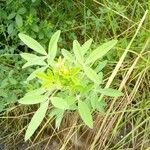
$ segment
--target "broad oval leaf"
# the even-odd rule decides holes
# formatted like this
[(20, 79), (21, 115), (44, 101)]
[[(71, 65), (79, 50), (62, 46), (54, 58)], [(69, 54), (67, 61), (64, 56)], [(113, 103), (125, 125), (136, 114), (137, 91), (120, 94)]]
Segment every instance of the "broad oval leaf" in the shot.
[(96, 92), (99, 92), (104, 95), (108, 96), (115, 97), (123, 96), (123, 93), (115, 89), (109, 88), (101, 89), (101, 88)]
[(48, 55), (47, 54), (44, 48), (35, 40), (27, 35), (23, 34), (24, 33), (19, 33), (18, 35), (21, 40), (30, 48), (39, 53), (44, 55)]
[(85, 63), (86, 64), (94, 63), (96, 60), (101, 58), (112, 48), (116, 45), (117, 41), (118, 40), (112, 40), (103, 44), (97, 48), (90, 54)]
[(12, 23), (8, 26), (7, 31), (10, 36), (13, 32), (14, 30), (14, 24)]
[(16, 23), (19, 28), (22, 27), (23, 23), (23, 21), (21, 15), (17, 14), (15, 18)]
[(16, 16), (16, 12), (13, 12), (9, 14), (7, 18), (8, 20), (12, 19)]
[(90, 39), (84, 43), (81, 48), (82, 53), (83, 57), (84, 55), (88, 50), (90, 47), (92, 43), (93, 39)]
[(27, 141), (34, 133), (39, 126), (43, 120), (45, 116), (46, 112), (48, 108), (49, 101), (46, 101), (42, 103), (41, 104), (38, 110), (36, 111), (29, 124), (25, 134), (25, 141)]
[(89, 67), (85, 66), (84, 67), (84, 71), (88, 78), (94, 82), (94, 83), (98, 84), (102, 83), (101, 82), (99, 77), (94, 70)]
[(27, 10), (25, 7), (22, 7), (18, 9), (17, 13), (20, 14), (25, 14)]
[(81, 50), (81, 47), (77, 40), (74, 40), (73, 43), (73, 50), (77, 61), (81, 64), (83, 64), (83, 58)]
[(51, 103), (57, 108), (65, 110), (70, 108), (69, 107), (69, 106), (66, 100), (59, 97), (51, 97)]
[(30, 94), (26, 94), (23, 98), (21, 98), (18, 102), (22, 104), (28, 105), (41, 103), (47, 100), (48, 98), (48, 96), (46, 95), (39, 95), (41, 94), (34, 95)]
[(55, 32), (51, 38), (50, 43), (49, 41), (48, 54), (48, 62), (51, 64), (53, 61), (56, 55), (57, 49), (57, 44), (60, 34), (60, 30), (56, 31), (58, 32)]
[(93, 121), (92, 116), (90, 110), (85, 102), (84, 102), (80, 100), (78, 102), (78, 110), (81, 117), (85, 124), (91, 128), (93, 128)]

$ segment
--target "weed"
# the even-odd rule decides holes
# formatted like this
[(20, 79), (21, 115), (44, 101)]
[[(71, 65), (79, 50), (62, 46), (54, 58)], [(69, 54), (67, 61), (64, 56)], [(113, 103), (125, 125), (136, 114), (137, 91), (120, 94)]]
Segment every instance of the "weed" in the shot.
[[(19, 103), (28, 105), (31, 104), (36, 104), (40, 103), (40, 107), (36, 112), (30, 122), (25, 136), (25, 141), (29, 139), (40, 124), (45, 116), (50, 101), (53, 106), (52, 110), (49, 114), (49, 118), (50, 117), (56, 116), (55, 127), (59, 128), (62, 119), (65, 112), (70, 110), (77, 111), (86, 125), (93, 129), (93, 121), (92, 117), (91, 112), (96, 110), (100, 111), (104, 110), (105, 103), (98, 100), (99, 94), (103, 94), (109, 96), (117, 97), (122, 96), (122, 93), (116, 90), (107, 88), (103, 89), (99, 87), (102, 83), (102, 77), (103, 75), (101, 71), (102, 66), (100, 64), (97, 68), (97, 72), (92, 68), (93, 64), (99, 59), (103, 57), (117, 42), (117, 40), (112, 40), (98, 47), (89, 54), (88, 51), (92, 43), (92, 39), (90, 39), (81, 46), (76, 39), (73, 43), (73, 48), (74, 56), (68, 51), (64, 49), (62, 51), (63, 58), (59, 57), (59, 58), (55, 60), (56, 55), (57, 51), (57, 42), (60, 35), (60, 31), (56, 31), (51, 38), (48, 49), (48, 54), (44, 49), (39, 43), (30, 37), (22, 33), (19, 34), (20, 39), (27, 45), (36, 52), (43, 56), (39, 56), (32, 54), (26, 53), (22, 53), (21, 56), (27, 61), (24, 65), (23, 68), (35, 65), (45, 66), (35, 70), (29, 77), (27, 80), (32, 79), (36, 77), (41, 81), (41, 87), (32, 91), (28, 92), (24, 97), (19, 100)], [(44, 72), (46, 69), (46, 73)], [(89, 107), (89, 103), (91, 103)]]

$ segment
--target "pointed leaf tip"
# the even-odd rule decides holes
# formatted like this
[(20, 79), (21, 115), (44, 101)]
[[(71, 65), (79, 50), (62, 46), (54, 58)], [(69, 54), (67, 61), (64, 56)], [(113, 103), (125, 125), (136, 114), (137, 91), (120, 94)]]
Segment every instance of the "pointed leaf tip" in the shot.
[(86, 125), (90, 127), (92, 130), (93, 126), (93, 121), (92, 116), (90, 110), (85, 102), (84, 102), (80, 100), (79, 99), (78, 105), (78, 109), (80, 116)]
[(47, 55), (47, 54), (44, 48), (35, 40), (29, 36), (23, 33), (19, 33), (18, 35), (19, 37), (24, 43), (25, 44), (30, 48), (39, 53), (43, 55)]
[(85, 63), (88, 64), (93, 63), (97, 60), (101, 58), (105, 55), (107, 54), (107, 52), (117, 44), (117, 40), (112, 40), (110, 41), (109, 41), (103, 44), (98, 47), (92, 52), (91, 53), (88, 57)]
[(57, 51), (57, 46), (58, 48), (57, 43), (58, 42), (60, 35), (61, 31), (59, 30), (55, 32), (52, 36), (49, 43), (48, 52), (48, 61), (50, 65), (53, 61), (56, 55)]
[(25, 134), (25, 141), (26, 141), (32, 136), (39, 126), (43, 120), (45, 116), (46, 112), (48, 108), (49, 101), (45, 101), (43, 104), (42, 102), (38, 110), (36, 111), (29, 124)]

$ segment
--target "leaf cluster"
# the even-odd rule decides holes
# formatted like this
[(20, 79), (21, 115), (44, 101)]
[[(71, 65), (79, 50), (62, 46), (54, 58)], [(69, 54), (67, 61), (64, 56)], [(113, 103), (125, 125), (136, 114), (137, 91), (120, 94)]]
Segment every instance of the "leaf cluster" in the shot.
[(40, 107), (36, 112), (30, 122), (25, 136), (25, 140), (29, 139), (40, 124), (45, 116), (49, 104), (54, 107), (50, 110), (49, 116), (51, 117), (56, 116), (56, 127), (59, 128), (60, 124), (65, 112), (70, 111), (77, 111), (85, 124), (91, 128), (93, 128), (92, 112), (95, 111), (103, 112), (106, 104), (105, 102), (99, 99), (100, 94), (103, 94), (107, 96), (117, 97), (122, 96), (122, 93), (117, 90), (113, 89), (102, 89), (101, 86), (103, 78), (102, 68), (104, 67), (105, 62), (99, 63), (99, 66), (95, 68), (93, 67), (96, 61), (104, 56), (110, 49), (116, 45), (117, 40), (112, 40), (99, 46), (95, 49), (89, 52), (92, 42), (91, 38), (82, 45), (81, 46), (77, 40), (73, 40), (73, 50), (70, 52), (64, 49), (62, 49), (60, 57), (57, 57), (57, 43), (60, 35), (60, 31), (56, 31), (53, 35), (50, 40), (47, 52), (36, 40), (20, 32), (19, 35), (20, 39), (30, 48), (35, 51), (38, 55), (27, 53), (22, 53), (21, 55), (27, 62), (23, 66), (23, 68), (37, 65), (41, 67), (37, 69), (31, 73), (27, 79), (29, 81), (35, 78), (41, 83), (41, 87), (27, 93), (26, 93), (24, 97), (19, 100), (19, 103), (28, 105), (32, 104), (36, 104), (40, 103)]

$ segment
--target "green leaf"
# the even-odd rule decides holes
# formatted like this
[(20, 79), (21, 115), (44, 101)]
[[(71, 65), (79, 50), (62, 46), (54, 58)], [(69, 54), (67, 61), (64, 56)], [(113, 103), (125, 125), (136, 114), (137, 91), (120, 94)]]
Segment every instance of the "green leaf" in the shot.
[(77, 61), (81, 64), (83, 64), (83, 58), (80, 45), (77, 40), (74, 40), (73, 43), (73, 50)]
[(42, 56), (40, 57), (36, 55), (28, 53), (22, 53), (20, 54), (22, 58), (28, 61), (34, 61), (32, 60), (38, 61), (36, 60), (42, 59), (42, 60), (46, 59), (46, 56)]
[(43, 94), (43, 93), (47, 91), (43, 88), (39, 88), (34, 90), (33, 90), (26, 93), (25, 96), (29, 96), (32, 97)]
[(90, 39), (84, 43), (81, 48), (82, 53), (83, 57), (84, 55), (88, 50), (90, 47), (92, 43), (93, 39)]
[(90, 110), (87, 105), (87, 104), (79, 100), (78, 105), (78, 110), (81, 117), (85, 124), (91, 128), (93, 128), (93, 123), (92, 116)]
[(16, 23), (18, 27), (22, 27), (23, 23), (22, 17), (18, 14), (17, 14), (15, 18)]
[(53, 108), (53, 110), (52, 108), (48, 114), (49, 119), (51, 119), (61, 110), (62, 112), (62, 110), (57, 108)]
[(23, 58), (28, 61), (28, 62), (24, 64), (22, 68), (29, 67), (27, 66), (37, 65), (46, 66), (47, 65), (44, 61), (46, 58), (46, 56), (42, 56), (40, 57), (33, 54), (25, 53), (21, 53), (23, 54), (20, 54), (22, 58)]
[(25, 7), (20, 7), (22, 8), (18, 8), (20, 9), (16, 12), (19, 14), (25, 14), (27, 10), (26, 9)]
[(66, 96), (65, 101), (66, 99), (68, 106), (69, 104), (69, 110), (76, 110), (77, 109), (76, 100), (74, 96)]
[(76, 97), (71, 96), (67, 96), (65, 99), (68, 105), (70, 106), (74, 104), (75, 104), (76, 99), (74, 98)]
[(35, 65), (46, 66), (47, 64), (43, 61), (40, 60), (31, 62), (30, 61), (26, 63), (21, 67), (24, 68)]
[(69, 61), (69, 62), (73, 62), (74, 60), (74, 58), (70, 52), (64, 49), (62, 49), (62, 53), (65, 59)]
[(42, 72), (44, 72), (47, 68), (47, 66), (45, 67), (46, 66), (39, 68), (34, 71), (28, 76), (27, 81), (29, 81), (35, 78), (37, 73)]
[(92, 93), (91, 91), (90, 98), (91, 105), (93, 109), (94, 110), (95, 110), (97, 106), (98, 102), (98, 97), (97, 93), (93, 91)]
[(27, 35), (23, 34), (24, 33), (19, 33), (18, 35), (21, 40), (30, 48), (39, 53), (44, 55), (48, 55), (47, 54), (44, 48), (35, 40)]
[(118, 40), (112, 40), (110, 41), (106, 43), (105, 43), (97, 48), (90, 54), (85, 63), (86, 64), (94, 63), (96, 60), (101, 58), (112, 48), (116, 45), (117, 41)]
[(104, 95), (108, 96), (115, 97), (123, 96), (123, 93), (117, 90), (109, 88), (101, 89), (101, 88), (98, 90), (96, 91), (99, 92)]
[(106, 65), (107, 64), (107, 60), (105, 60), (103, 61), (98, 63), (97, 68), (96, 66), (95, 70), (97, 73), (101, 71)]
[(37, 24), (33, 24), (31, 27), (31, 29), (35, 32), (39, 32), (39, 30), (40, 30), (38, 25)]
[(13, 32), (14, 30), (14, 24), (12, 22), (8, 27), (7, 31), (10, 36)]
[(63, 118), (64, 110), (56, 108), (55, 108), (51, 110), (48, 116), (49, 116), (50, 119), (55, 116), (56, 117), (55, 120), (56, 118), (55, 123), (55, 128), (59, 129), (61, 122)]
[(45, 101), (45, 102), (41, 104), (39, 108), (34, 115), (31, 120), (28, 126), (25, 136), (25, 141), (27, 141), (34, 133), (39, 126), (43, 120), (45, 116), (46, 112), (48, 108), (49, 101)]
[(56, 114), (55, 127), (55, 128), (59, 129), (61, 123), (63, 118), (64, 112), (64, 110), (58, 110), (60, 111)]
[(49, 82), (49, 81), (53, 79), (51, 78), (53, 77), (49, 76), (43, 72), (38, 72), (37, 74), (36, 72), (36, 77), (43, 81), (45, 81)]
[(57, 49), (57, 44), (60, 34), (60, 30), (56, 31), (58, 32), (55, 32), (51, 38), (50, 43), (49, 41), (48, 54), (48, 62), (51, 64), (53, 61), (56, 55)]
[(22, 104), (28, 105), (41, 103), (47, 100), (48, 98), (48, 96), (46, 95), (39, 95), (41, 94), (34, 95), (30, 94), (26, 94), (23, 98), (21, 98), (18, 102)]
[(16, 15), (16, 12), (13, 12), (9, 14), (7, 18), (9, 20), (13, 19)]
[(102, 84), (103, 82), (103, 72), (99, 72), (98, 74), (99, 80), (99, 84)]
[(103, 113), (104, 111), (105, 105), (106, 107), (106, 102), (102, 100), (98, 101), (98, 102), (96, 106), (96, 108), (99, 112)]
[(69, 109), (69, 105), (68, 105), (67, 101), (59, 97), (53, 97), (51, 98), (51, 102), (56, 108), (63, 109), (64, 110)]
[(89, 79), (93, 81), (94, 83), (99, 84), (101, 83), (100, 80), (99, 76), (98, 76), (94, 70), (89, 67), (85, 66), (84, 65), (84, 69), (85, 73)]
[(4, 88), (8, 86), (9, 84), (9, 78), (6, 77), (5, 79), (1, 80), (0, 88)]

